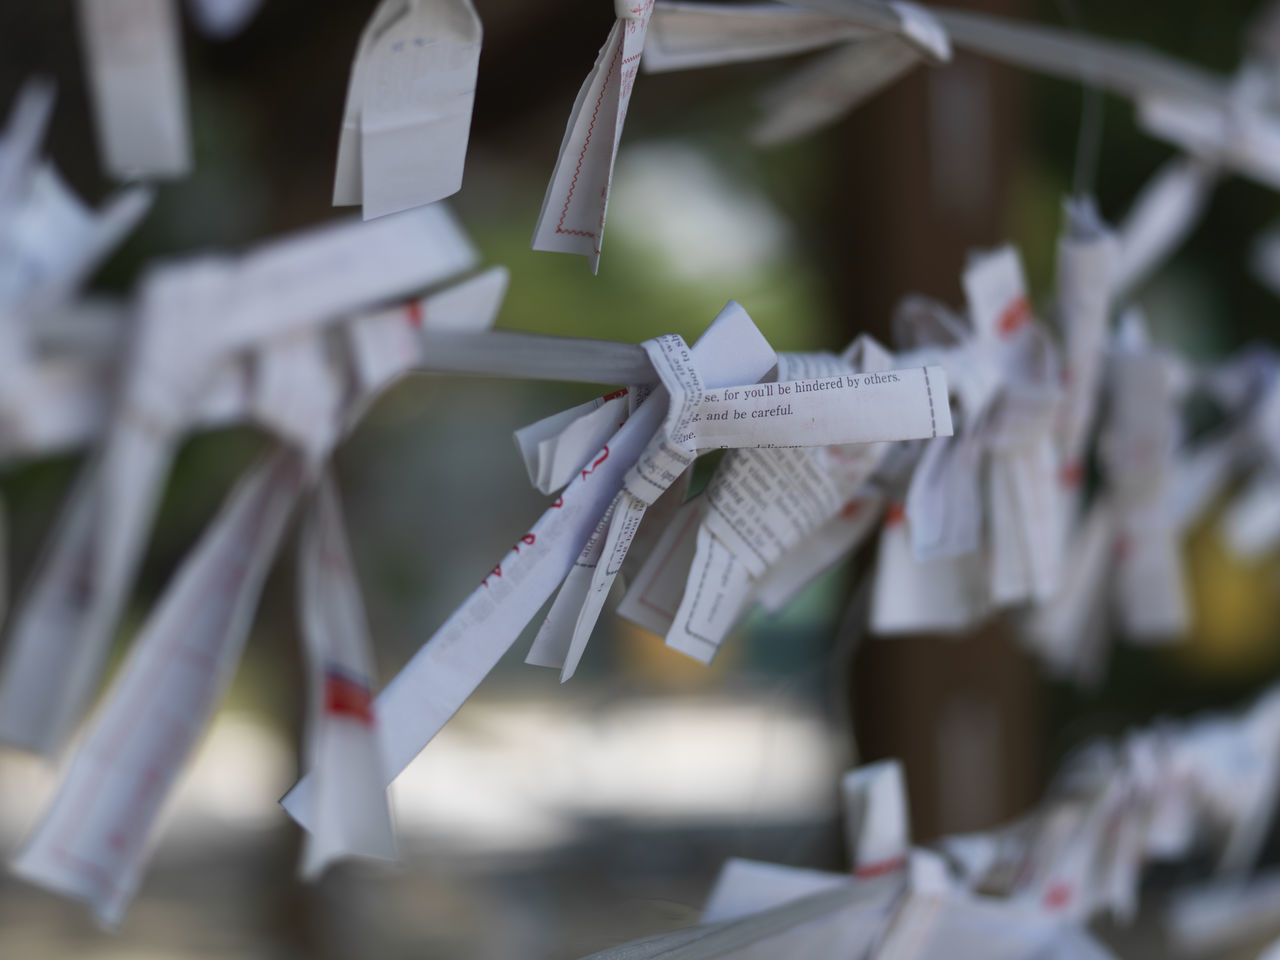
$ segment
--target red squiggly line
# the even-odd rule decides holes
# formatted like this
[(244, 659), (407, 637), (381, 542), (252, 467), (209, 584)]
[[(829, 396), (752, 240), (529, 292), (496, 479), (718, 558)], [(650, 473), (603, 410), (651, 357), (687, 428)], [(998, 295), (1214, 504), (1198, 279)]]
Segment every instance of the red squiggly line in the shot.
[(587, 150), (592, 138), (599, 110), (609, 86), (609, 82), (622, 50), (619, 44), (618, 52), (611, 62), (603, 83), (576, 166), (555, 233), (577, 235), (595, 238), (597, 234), (590, 232), (563, 228), (563, 222), (567, 215), (568, 208), (572, 199)]
[(606, 444), (601, 454), (592, 464), (582, 469), (582, 476), (584, 479), (598, 468), (609, 457), (609, 448)]

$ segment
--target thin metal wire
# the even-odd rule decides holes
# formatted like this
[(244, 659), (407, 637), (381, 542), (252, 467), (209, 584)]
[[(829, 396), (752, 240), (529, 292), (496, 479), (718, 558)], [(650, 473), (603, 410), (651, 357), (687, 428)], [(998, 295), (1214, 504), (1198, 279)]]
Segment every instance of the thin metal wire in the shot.
[[(1086, 78), (1082, 80), (1082, 107), (1073, 172), (1073, 194), (1077, 197), (1092, 196), (1095, 188), (1104, 126), (1103, 93), (1100, 85), (1096, 79), (1088, 76), (1091, 72), (1087, 63), (1083, 67)], [(1085, 36), (1081, 17), (1073, 0), (1055, 0), (1064, 21), (1072, 31)]]

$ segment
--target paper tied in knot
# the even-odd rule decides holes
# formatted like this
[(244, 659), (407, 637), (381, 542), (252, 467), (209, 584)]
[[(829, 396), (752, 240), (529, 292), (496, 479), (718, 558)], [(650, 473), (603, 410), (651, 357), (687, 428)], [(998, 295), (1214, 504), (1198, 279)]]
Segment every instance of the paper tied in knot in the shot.
[(695, 367), (689, 347), (679, 335), (664, 335), (642, 344), (653, 365), (660, 381), (669, 394), (669, 405), (661, 430), (650, 442), (638, 460), (627, 472), (624, 482), (625, 491), (647, 506), (653, 504), (693, 462), (697, 455), (697, 435), (694, 422), (704, 391), (702, 379)]
[(636, 21), (644, 19), (652, 9), (653, 0), (614, 0), (614, 8), (615, 16), (618, 20), (629, 21)]

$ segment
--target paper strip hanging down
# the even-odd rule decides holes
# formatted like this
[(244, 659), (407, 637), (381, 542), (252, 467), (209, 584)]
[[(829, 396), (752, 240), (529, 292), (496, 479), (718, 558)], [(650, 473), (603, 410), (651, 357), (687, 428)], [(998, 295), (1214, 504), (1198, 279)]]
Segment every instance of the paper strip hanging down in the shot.
[(618, 17), (575, 101), (533, 235), (532, 249), (565, 252), (587, 256), (594, 275), (598, 267), (614, 165), (654, 0), (614, 0)]
[(1184, 633), (1188, 619), (1183, 570), (1171, 516), (1165, 502), (1167, 477), (1172, 461), (1176, 423), (1168, 362), (1147, 346), (1140, 318), (1131, 312), (1117, 335), (1118, 346), (1112, 360), (1110, 417), (1099, 448), (1107, 472), (1116, 523), (1114, 600), (1122, 629), (1130, 638), (1145, 641), (1167, 641)]
[(904, 776), (901, 764), (898, 760), (887, 760), (862, 766), (845, 774), (841, 781), (846, 836), (848, 841), (850, 859), (855, 875), (863, 878), (876, 876), (906, 867), (911, 844)]
[(800, 868), (730, 857), (723, 865), (702, 908), (700, 923), (706, 924), (741, 918), (824, 891), (850, 886), (856, 881), (847, 874)]
[(303, 480), (303, 468), (295, 455), (283, 452), (268, 459), (234, 490), (222, 512), (193, 554), (183, 563), (163, 604), (149, 618), (61, 784), (47, 814), (28, 839), (14, 862), (14, 871), (27, 880), (89, 903), (102, 923), (117, 925), (138, 884), (155, 814), (223, 692), (238, 659), (266, 573)]
[[(111, 637), (143, 551), (175, 442), (197, 414), (200, 400), (229, 356), (263, 341), (314, 328), (374, 302), (439, 282), (473, 266), (476, 253), (445, 207), (436, 204), (367, 224), (342, 224), (267, 245), (234, 263), (204, 260), (157, 269), (145, 280), (140, 298), (140, 326), (123, 397), (100, 454), (91, 462), (97, 478), (80, 486), (80, 495), (93, 498), (92, 525), (72, 552), (89, 551), (89, 569), (74, 583), (56, 588), (64, 598), (55, 625), (44, 628), (41, 615), (18, 613), (20, 632), (11, 639), (13, 649), (32, 647), (42, 652), (9, 656), (13, 670), (22, 665), (22, 674), (5, 674), (4, 690), (22, 689), (24, 702), (42, 705), (23, 721), (0, 704), (0, 736), (44, 753), (54, 750), (80, 715), (99, 674)], [(49, 570), (80, 570), (79, 562), (69, 559)], [(50, 635), (61, 638), (56, 648), (47, 643)]]
[[(376, 701), (389, 779), (397, 775), (418, 754), (479, 684), (571, 569), (591, 533), (621, 487), (625, 473), (636, 461), (666, 414), (667, 398), (664, 389), (657, 389), (621, 427), (589, 468), (584, 468), (533, 527), (485, 577), (481, 584), (384, 689)], [(731, 302), (692, 348), (692, 355), (706, 381), (714, 386), (762, 377), (775, 365), (775, 356), (741, 307)], [(306, 826), (309, 785), (305, 777), (283, 801), (287, 812)]]
[(0, 137), (0, 211), (6, 228), (13, 211), (20, 203), (31, 173), (39, 163), (39, 150), (48, 126), (55, 98), (55, 85), (48, 78), (33, 78), (25, 81), (12, 101), (6, 125)]
[(85, 57), (101, 159), (108, 173), (118, 179), (185, 176), (191, 167), (191, 141), (187, 111), (186, 82), (182, 59), (177, 12), (174, 0), (78, 0), (80, 38)]
[[(96, 215), (69, 188), (50, 163), (40, 161), (38, 151), (52, 109), (54, 94), (51, 82), (30, 79), (18, 93), (0, 143), (0, 230), (7, 253), (0, 263), (0, 304), (32, 316), (58, 306), (76, 289), (92, 269), (135, 226), (150, 204), (151, 191), (137, 186), (115, 195)], [(18, 317), (6, 317), (4, 325), (17, 324)], [(6, 382), (5, 390), (13, 389), (13, 384)]]
[(1104, 365), (1114, 277), (1118, 268), (1119, 242), (1100, 219), (1090, 199), (1065, 203), (1066, 228), (1059, 237), (1056, 274), (1056, 309), (1063, 345), (1063, 398), (1057, 415), (1056, 436), (1063, 463), (1061, 478), (1075, 500), (1079, 495), (1090, 428), (1094, 422)]
[(996, 359), (1003, 376), (1002, 388), (993, 401), (988, 429), (987, 515), (990, 523), (991, 581), (992, 598), (998, 606), (1049, 597), (1057, 585), (1064, 527), (1057, 515), (1062, 508), (1058, 485), (1058, 454), (1053, 442), (1054, 418), (1061, 388), (1056, 356), (1047, 335), (1033, 320), (1020, 258), (1011, 246), (974, 258), (963, 279), (978, 344)]
[(375, 671), (360, 592), (351, 561), (335, 486), (326, 468), (310, 505), (299, 549), (300, 583), (299, 597), (309, 676), (308, 769), (315, 771), (307, 836), (300, 871), (305, 878), (316, 878), (331, 861), (351, 855), (373, 855), (395, 860), (396, 846), (386, 790), (386, 771), (380, 748), (373, 697)]
[(333, 199), (333, 205), (361, 205), (363, 197), (362, 145), (361, 120), (369, 59), (368, 53), (374, 42), (404, 10), (403, 3), (386, 0), (377, 5), (361, 33), (348, 81), (337, 154)]
[(362, 204), (365, 220), (438, 201), (460, 190), (473, 106), (482, 35), (481, 23), (470, 0), (436, 0), (430, 3), (382, 0), (362, 35), (348, 89), (334, 193), (334, 204)]
[(1114, 297), (1118, 299), (1128, 296), (1169, 259), (1200, 221), (1218, 177), (1217, 169), (1205, 161), (1194, 158), (1178, 158), (1162, 166), (1149, 180), (1135, 198), (1117, 232), (1117, 253), (1111, 279)]

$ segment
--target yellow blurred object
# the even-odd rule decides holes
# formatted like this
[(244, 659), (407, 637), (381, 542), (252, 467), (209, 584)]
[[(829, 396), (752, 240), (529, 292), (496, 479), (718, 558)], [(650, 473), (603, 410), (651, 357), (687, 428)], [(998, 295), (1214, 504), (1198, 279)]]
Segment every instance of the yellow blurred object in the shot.
[(1186, 542), (1186, 566), (1194, 620), (1189, 640), (1177, 647), (1179, 659), (1192, 669), (1208, 672), (1220, 677), (1239, 676), (1273, 668), (1280, 660), (1280, 555), (1271, 555), (1255, 560), (1246, 560), (1233, 553), (1223, 541), (1220, 532), (1221, 503), (1192, 532)]
[(710, 665), (705, 665), (665, 645), (662, 638), (632, 623), (619, 619), (616, 624), (618, 657), (625, 670), (631, 675), (670, 689), (694, 689), (716, 686), (740, 654), (742, 638), (738, 631), (731, 633)]

